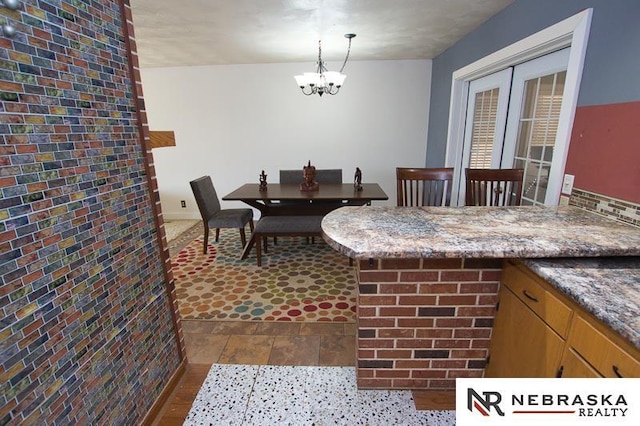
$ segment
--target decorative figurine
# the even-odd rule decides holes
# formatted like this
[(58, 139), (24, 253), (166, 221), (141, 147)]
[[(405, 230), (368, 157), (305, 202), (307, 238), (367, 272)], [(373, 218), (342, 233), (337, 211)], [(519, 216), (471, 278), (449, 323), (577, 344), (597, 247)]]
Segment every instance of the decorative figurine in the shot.
[(267, 179), (266, 181), (267, 176), (264, 171), (263, 169), (261, 173), (259, 176), (260, 183), (259, 186), (259, 191), (266, 191), (267, 189)]
[(359, 167), (356, 167), (356, 169), (354, 177), (354, 186), (358, 192), (363, 190), (362, 183), (362, 173)]
[(316, 174), (316, 170), (315, 166), (312, 166), (309, 159), (308, 165), (303, 167), (303, 181), (300, 185), (300, 191), (317, 191), (319, 188), (319, 184), (315, 180)]

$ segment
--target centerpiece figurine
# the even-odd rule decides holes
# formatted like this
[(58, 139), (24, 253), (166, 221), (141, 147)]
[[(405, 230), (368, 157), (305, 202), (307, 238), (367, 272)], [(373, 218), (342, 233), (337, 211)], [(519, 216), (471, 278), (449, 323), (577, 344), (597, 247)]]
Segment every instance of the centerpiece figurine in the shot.
[(316, 170), (315, 166), (312, 166), (309, 159), (307, 166), (303, 166), (303, 181), (300, 185), (300, 191), (306, 191), (308, 192), (313, 191), (317, 191), (319, 188), (319, 184), (315, 180), (316, 174)]
[(267, 191), (267, 176), (264, 171), (263, 169), (261, 173), (259, 176), (259, 191)]
[(362, 173), (358, 166), (356, 169), (354, 176), (354, 186), (357, 191), (361, 191), (363, 190), (362, 183)]

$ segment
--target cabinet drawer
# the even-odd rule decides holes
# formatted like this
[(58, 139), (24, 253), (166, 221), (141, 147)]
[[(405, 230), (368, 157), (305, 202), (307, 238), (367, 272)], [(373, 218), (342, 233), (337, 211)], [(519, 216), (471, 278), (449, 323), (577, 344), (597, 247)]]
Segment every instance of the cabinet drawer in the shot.
[(541, 318), (556, 332), (561, 336), (566, 339), (572, 315), (572, 310), (566, 305), (544, 288), (532, 277), (515, 266), (507, 263), (503, 272), (502, 282), (513, 291), (513, 293)]
[(576, 315), (573, 320), (568, 344), (603, 376), (613, 378), (617, 377), (634, 378), (640, 377), (640, 360), (637, 354), (633, 355), (630, 354), (618, 346), (598, 330), (581, 317)]

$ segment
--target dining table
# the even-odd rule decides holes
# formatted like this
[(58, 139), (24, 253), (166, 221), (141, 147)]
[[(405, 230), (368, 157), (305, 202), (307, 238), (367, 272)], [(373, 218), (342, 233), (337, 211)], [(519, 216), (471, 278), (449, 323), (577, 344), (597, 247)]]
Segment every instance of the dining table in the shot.
[[(283, 216), (324, 215), (338, 208), (346, 206), (357, 206), (370, 205), (372, 201), (381, 201), (388, 200), (388, 196), (377, 183), (362, 183), (358, 188), (354, 184), (336, 183), (321, 183), (317, 189), (312, 191), (303, 191), (298, 184), (287, 184), (271, 183), (263, 190), (259, 184), (246, 183), (221, 198), (225, 201), (240, 201), (260, 211), (261, 217), (277, 215)], [(255, 238), (253, 234), (244, 247), (241, 258), (245, 259), (255, 243)]]

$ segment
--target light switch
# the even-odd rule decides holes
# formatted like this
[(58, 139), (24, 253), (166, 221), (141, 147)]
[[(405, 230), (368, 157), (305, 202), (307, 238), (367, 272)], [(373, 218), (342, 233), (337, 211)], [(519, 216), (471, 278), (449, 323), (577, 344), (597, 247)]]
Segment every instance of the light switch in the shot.
[(575, 177), (574, 175), (566, 174), (564, 176), (561, 193), (567, 195), (571, 195)]

